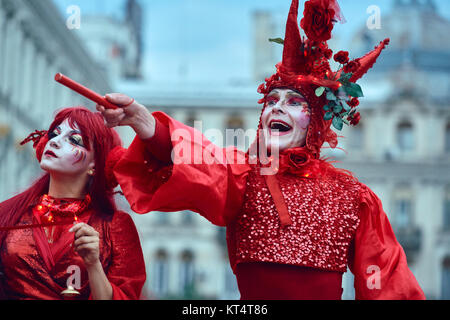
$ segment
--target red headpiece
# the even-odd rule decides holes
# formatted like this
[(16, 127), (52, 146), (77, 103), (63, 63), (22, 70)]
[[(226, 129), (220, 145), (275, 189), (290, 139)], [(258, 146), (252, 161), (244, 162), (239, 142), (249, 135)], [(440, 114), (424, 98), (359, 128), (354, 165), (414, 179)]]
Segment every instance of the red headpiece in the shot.
[(274, 40), (284, 44), (283, 59), (281, 63), (277, 64), (277, 72), (260, 85), (257, 91), (265, 96), (259, 103), (265, 103), (268, 94), (275, 88), (290, 88), (299, 92), (308, 100), (311, 110), (311, 121), (308, 132), (306, 147), (314, 156), (319, 157), (322, 145), (325, 141), (334, 149), (337, 145), (337, 134), (331, 130), (331, 124), (338, 130), (342, 129), (344, 123), (348, 124), (357, 125), (361, 114), (355, 110), (359, 103), (358, 98), (363, 96), (362, 89), (356, 83), (375, 63), (381, 52), (389, 42), (389, 38), (385, 40), (371, 52), (361, 58), (349, 61), (348, 52), (341, 51), (334, 55), (334, 60), (341, 64), (341, 68), (335, 72), (331, 70), (329, 62), (333, 55), (333, 51), (328, 48), (327, 41), (331, 38), (331, 34), (335, 21), (346, 22), (336, 0), (310, 0), (305, 3), (304, 16), (300, 24), (307, 37), (302, 39), (299, 28), (298, 19), (298, 12), (299, 0), (293, 0), (291, 6), (287, 22), (285, 39)]

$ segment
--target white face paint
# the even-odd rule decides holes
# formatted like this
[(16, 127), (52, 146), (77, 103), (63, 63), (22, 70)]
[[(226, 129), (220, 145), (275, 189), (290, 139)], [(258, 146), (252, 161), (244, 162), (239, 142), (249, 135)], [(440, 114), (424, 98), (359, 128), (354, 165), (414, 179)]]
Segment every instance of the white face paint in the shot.
[(89, 170), (93, 169), (95, 165), (94, 154), (94, 150), (89, 151), (84, 144), (81, 133), (75, 124), (75, 129), (71, 127), (67, 119), (54, 130), (55, 131), (49, 133), (49, 140), (44, 150), (40, 165), (42, 169), (50, 173), (62, 174), (72, 176), (77, 176), (87, 174)]
[[(274, 89), (267, 97), (266, 107), (263, 112), (261, 120), (263, 129), (267, 130), (266, 132), (270, 134), (270, 137), (266, 137), (266, 143), (269, 150), (277, 147), (273, 145), (278, 140), (278, 147), (280, 152), (287, 149), (304, 146), (306, 142), (306, 138), (311, 117), (311, 114), (307, 102), (303, 96), (297, 92), (289, 89)], [(276, 136), (278, 139), (270, 139)]]

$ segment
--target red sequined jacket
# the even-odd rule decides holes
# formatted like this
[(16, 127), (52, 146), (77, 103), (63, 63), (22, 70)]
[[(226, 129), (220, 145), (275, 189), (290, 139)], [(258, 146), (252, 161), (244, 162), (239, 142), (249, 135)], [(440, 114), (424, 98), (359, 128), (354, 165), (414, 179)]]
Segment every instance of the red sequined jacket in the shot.
[[(1, 263), (4, 275), (0, 282), (4, 296), (0, 298), (12, 300), (60, 300), (65, 298), (60, 293), (67, 288), (67, 282), (71, 277), (78, 286), (79, 295), (74, 299), (79, 300), (91, 299), (88, 275), (82, 259), (72, 248), (73, 234), (68, 232), (72, 225), (56, 227), (61, 235), (54, 243), (48, 243), (47, 238), (43, 229), (26, 229), (9, 231), (0, 252)], [(145, 265), (138, 234), (130, 215), (123, 212), (117, 212), (109, 219), (102, 217), (99, 213), (92, 210), (88, 210), (79, 216), (79, 221), (89, 224), (100, 234), (100, 260), (106, 275), (113, 289), (113, 300), (132, 300), (139, 299), (146, 279)], [(35, 217), (32, 208), (21, 218), (19, 225), (30, 225), (38, 222)], [(0, 203), (0, 214), (4, 214), (3, 210)]]
[[(356, 299), (423, 299), (424, 295), (414, 276), (408, 268), (404, 251), (397, 241), (378, 197), (367, 187), (343, 172), (329, 176), (324, 168), (330, 165), (321, 160), (311, 161), (296, 175), (285, 173), (276, 175), (281, 195), (275, 196), (257, 165), (251, 165), (245, 155), (234, 148), (220, 149), (206, 139), (202, 134), (158, 111), (154, 115), (158, 123), (168, 127), (173, 141), (169, 148), (163, 145), (159, 147), (174, 152), (173, 163), (169, 165), (149, 152), (148, 143), (136, 138), (125, 155), (115, 167), (114, 172), (133, 210), (138, 213), (157, 211), (169, 212), (191, 210), (200, 214), (214, 224), (227, 227), (227, 238), (230, 262), (234, 272), (238, 264), (246, 262), (265, 262), (306, 267), (335, 272), (345, 272), (348, 265), (355, 276)], [(368, 285), (375, 266), (381, 278), (381, 289), (373, 290)], [(287, 208), (288, 224), (282, 223), (279, 202), (281, 198)], [(225, 158), (241, 160), (226, 163)]]

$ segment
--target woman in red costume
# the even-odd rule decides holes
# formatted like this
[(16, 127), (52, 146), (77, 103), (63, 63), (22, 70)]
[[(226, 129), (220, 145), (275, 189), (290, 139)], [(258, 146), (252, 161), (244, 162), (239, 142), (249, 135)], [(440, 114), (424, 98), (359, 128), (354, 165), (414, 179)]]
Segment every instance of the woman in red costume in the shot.
[(34, 300), (77, 299), (109, 300), (114, 299), (139, 299), (146, 277), (144, 262), (137, 231), (130, 215), (117, 211), (113, 196), (113, 189), (117, 184), (110, 170), (114, 161), (114, 153), (120, 154), (120, 139), (114, 130), (106, 128), (101, 115), (80, 107), (64, 109), (57, 114), (49, 130), (32, 134), (24, 143), (33, 140), (39, 162), (46, 174), (24, 192), (0, 204), (0, 264), (2, 274), (0, 278), (0, 299), (30, 299)]
[[(258, 88), (264, 96), (257, 143), (245, 154), (233, 148), (222, 149), (215, 146), (197, 131), (160, 112), (150, 113), (136, 102), (125, 108), (109, 111), (98, 105), (109, 126), (128, 125), (133, 127), (138, 136), (128, 150), (114, 168), (115, 175), (134, 211), (138, 212), (191, 210), (200, 214), (214, 224), (227, 227), (227, 240), (230, 263), (236, 276), (242, 299), (342, 299), (342, 276), (348, 266), (355, 276), (356, 299), (424, 299), (424, 295), (414, 276), (408, 268), (405, 253), (397, 241), (379, 198), (349, 172), (336, 168), (319, 154), (325, 141), (334, 149), (337, 145), (337, 135), (330, 127), (340, 130), (344, 124), (358, 125), (360, 116), (356, 109), (363, 90), (356, 83), (373, 65), (389, 40), (385, 40), (371, 52), (359, 59), (349, 61), (348, 52), (338, 52), (333, 58), (342, 65), (336, 73), (331, 70), (329, 62), (334, 53), (326, 46), (335, 22), (344, 20), (336, 0), (307, 0), (301, 25), (308, 38), (301, 38), (298, 20), (298, 0), (294, 0), (289, 13), (285, 40), (276, 40), (284, 45), (283, 61), (277, 65), (277, 72)], [(119, 93), (106, 96), (113, 103), (124, 105), (131, 103), (132, 99)]]

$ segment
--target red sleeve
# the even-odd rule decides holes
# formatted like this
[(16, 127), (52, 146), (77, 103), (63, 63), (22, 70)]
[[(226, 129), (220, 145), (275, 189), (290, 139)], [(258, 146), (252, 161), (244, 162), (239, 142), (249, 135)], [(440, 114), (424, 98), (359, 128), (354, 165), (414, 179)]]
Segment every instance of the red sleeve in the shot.
[[(199, 213), (214, 224), (225, 227), (233, 219), (240, 208), (243, 200), (247, 175), (250, 168), (245, 159), (245, 154), (234, 148), (219, 148), (206, 139), (200, 132), (173, 119), (161, 112), (155, 112), (154, 116), (161, 125), (165, 126), (170, 134), (169, 146), (162, 145), (160, 149), (165, 150), (170, 149), (172, 154), (172, 160), (170, 164), (159, 159), (155, 155), (158, 145), (149, 147), (149, 143), (136, 138), (121, 159), (114, 168), (114, 173), (133, 211), (141, 214), (153, 211), (171, 212), (189, 210)], [(168, 140), (164, 137), (161, 141)]]
[(131, 217), (127, 213), (121, 212), (116, 212), (112, 221), (110, 230), (110, 234), (112, 246), (112, 260), (111, 265), (106, 274), (113, 289), (113, 300), (139, 300), (142, 289), (146, 280), (146, 275), (145, 264), (143, 255), (137, 230)]
[(361, 195), (360, 224), (357, 230), (350, 255), (349, 266), (355, 277), (355, 292), (357, 300), (421, 300), (426, 298), (417, 281), (408, 266), (406, 256), (403, 249), (397, 240), (387, 217), (383, 210), (381, 201), (368, 187), (364, 186)]
[(172, 148), (169, 127), (165, 125), (159, 120), (155, 116), (155, 135), (151, 138), (143, 141), (145, 144), (148, 151), (157, 159), (166, 165), (172, 165), (171, 153), (172, 155)]

